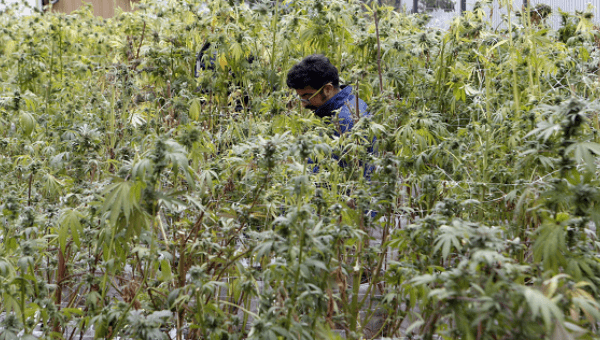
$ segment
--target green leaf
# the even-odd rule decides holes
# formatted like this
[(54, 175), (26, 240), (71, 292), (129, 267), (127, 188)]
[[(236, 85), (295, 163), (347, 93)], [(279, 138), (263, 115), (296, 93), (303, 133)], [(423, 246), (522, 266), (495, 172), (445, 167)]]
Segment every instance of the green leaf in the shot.
[(567, 331), (561, 322), (557, 322), (555, 325), (554, 330), (552, 334), (549, 339), (552, 340), (575, 340), (575, 338), (569, 333)]
[(61, 194), (64, 184), (55, 177), (49, 173), (45, 173), (42, 179), (42, 191), (46, 197), (55, 197)]
[(71, 316), (74, 315), (80, 316), (84, 314), (81, 308), (63, 308), (62, 307), (61, 312), (65, 314), (67, 318), (73, 317)]
[(441, 234), (436, 238), (435, 242), (435, 246), (433, 252), (436, 253), (441, 247), (442, 251), (442, 256), (445, 261), (450, 253), (452, 247), (453, 245), (455, 249), (459, 250), (461, 249), (461, 245), (459, 240), (457, 236), (459, 234), (452, 227), (448, 226), (441, 226), (440, 228)]
[(542, 121), (537, 124), (537, 127), (525, 135), (525, 139), (530, 136), (534, 136), (538, 139), (542, 139), (544, 142), (548, 140), (553, 135), (561, 130), (560, 123), (554, 123), (552, 119), (548, 121)]
[(189, 112), (189, 117), (194, 120), (198, 120), (200, 116), (201, 109), (200, 100), (197, 98), (196, 98), (191, 101)]
[(79, 248), (81, 244), (80, 239), (80, 234), (84, 231), (80, 221), (83, 217), (83, 216), (80, 212), (74, 209), (64, 209), (60, 217), (59, 240), (59, 246), (64, 253), (66, 244), (66, 238), (70, 232), (74, 242)]
[(160, 269), (158, 273), (158, 277), (157, 277), (159, 281), (166, 282), (170, 281), (173, 277), (170, 263), (171, 262), (166, 259), (164, 259), (160, 261)]
[(557, 274), (559, 266), (564, 266), (567, 264), (563, 253), (566, 249), (565, 232), (565, 227), (551, 220), (546, 222), (538, 229), (539, 235), (535, 242), (533, 247), (534, 261), (538, 262), (542, 261), (544, 266), (544, 270), (548, 271), (549, 270)]
[(558, 322), (563, 322), (563, 314), (557, 305), (540, 291), (534, 288), (527, 287), (523, 287), (523, 294), (530, 310), (533, 318), (541, 316), (548, 331), (551, 331), (555, 321)]
[(593, 172), (596, 170), (596, 166), (595, 159), (596, 161), (596, 156), (600, 155), (600, 144), (592, 142), (581, 142), (570, 145), (564, 152), (568, 154), (574, 151), (574, 155), (577, 160), (585, 163), (588, 171)]
[[(134, 207), (137, 206), (136, 194), (141, 188), (134, 187), (131, 182), (123, 181), (111, 185), (104, 191), (105, 197), (104, 204), (102, 209), (104, 213), (109, 212), (109, 221), (111, 225), (115, 225), (118, 218), (122, 213), (127, 223)], [(136, 189), (138, 190), (131, 190)]]
[(14, 268), (13, 267), (10, 263), (5, 260), (0, 260), (0, 275), (4, 277), (7, 277), (10, 273), (14, 272)]
[(420, 275), (413, 278), (410, 282), (415, 285), (426, 285), (430, 283), (435, 282), (437, 279), (437, 275), (426, 274), (424, 275)]
[[(407, 328), (405, 333), (408, 334), (412, 332), (416, 329), (420, 327), (425, 324), (425, 322), (422, 318), (420, 319), (415, 321)], [(419, 316), (420, 318), (420, 315)]]
[(590, 322), (596, 322), (600, 321), (600, 305), (596, 301), (582, 297), (574, 297), (572, 300), (574, 305), (578, 306), (586, 315), (590, 320)]
[(19, 117), (19, 122), (24, 135), (29, 136), (30, 136), (34, 129), (36, 124), (35, 123), (35, 119), (31, 113), (27, 112), (21, 112), (20, 116)]

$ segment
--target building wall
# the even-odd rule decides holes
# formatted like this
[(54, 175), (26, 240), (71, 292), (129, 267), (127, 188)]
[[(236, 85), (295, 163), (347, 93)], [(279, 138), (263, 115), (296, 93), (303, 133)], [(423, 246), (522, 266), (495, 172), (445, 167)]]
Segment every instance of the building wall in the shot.
[[(576, 11), (585, 11), (590, 3), (596, 7), (593, 9), (594, 17), (593, 22), (600, 24), (600, 0), (528, 0), (529, 6), (534, 7), (539, 4), (545, 4), (550, 6), (553, 10), (552, 17), (548, 19), (548, 23), (556, 30), (561, 26), (561, 21), (558, 9), (563, 11), (572, 13)], [(454, 12), (445, 12), (438, 10), (431, 13), (433, 18), (430, 27), (447, 28), (454, 17), (460, 13), (460, 4), (461, 0), (454, 0), (455, 6)], [(506, 0), (494, 0), (492, 5), (493, 9), (492, 11), (489, 4), (484, 6), (486, 13), (491, 14), (491, 22), (493, 27), (503, 27), (502, 16), (506, 14), (506, 6), (500, 7), (500, 3), (506, 4)], [(515, 10), (521, 10), (525, 0), (508, 0), (511, 1)], [(402, 0), (402, 4), (406, 6), (405, 10), (412, 11), (413, 7), (413, 0)], [(472, 10), (477, 0), (466, 0), (466, 10)]]
[[(552, 8), (552, 16), (548, 19), (548, 23), (555, 29), (558, 29), (561, 25), (561, 20), (558, 9), (563, 11), (573, 13), (576, 11), (585, 11), (588, 7), (589, 4), (593, 4), (595, 7), (592, 12), (594, 15), (593, 21), (597, 23), (600, 22), (600, 1), (596, 0), (528, 0), (528, 5), (532, 8), (539, 4), (546, 4)], [(494, 1), (494, 12), (492, 18), (492, 22), (495, 26), (500, 24), (502, 20), (500, 15), (507, 12), (505, 9), (500, 9), (496, 1)], [(514, 0), (513, 3), (514, 8), (520, 10), (525, 2), (524, 0)]]
[[(5, 0), (3, 4), (0, 0), (0, 10), (3, 10), (8, 7), (16, 5), (17, 3), (21, 3), (21, 1), (19, 0)], [(26, 0), (24, 1), (30, 5), (30, 6), (34, 8), (38, 6), (38, 0)], [(18, 13), (23, 13), (21, 14), (27, 15), (31, 14), (31, 9), (22, 8), (21, 9)]]
[[(101, 16), (107, 18), (114, 16), (115, 12), (115, 5), (126, 11), (131, 11), (132, 8), (130, 0), (60, 0), (55, 4), (53, 5), (52, 10), (58, 11), (66, 13), (70, 13), (77, 9), (81, 6), (83, 1), (91, 3), (93, 6), (94, 15)], [(134, 0), (131, 2), (135, 2), (138, 0)]]

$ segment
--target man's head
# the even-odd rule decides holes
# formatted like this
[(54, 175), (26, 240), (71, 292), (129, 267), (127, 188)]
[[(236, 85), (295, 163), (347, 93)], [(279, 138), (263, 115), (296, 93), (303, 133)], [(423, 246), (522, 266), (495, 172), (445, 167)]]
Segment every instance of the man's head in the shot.
[(314, 54), (306, 57), (300, 62), (292, 67), (288, 73), (287, 78), (287, 86), (294, 89), (302, 101), (302, 105), (309, 109), (315, 110), (334, 96), (340, 91), (338, 70), (334, 65), (330, 63), (329, 59), (323, 55), (318, 55)]

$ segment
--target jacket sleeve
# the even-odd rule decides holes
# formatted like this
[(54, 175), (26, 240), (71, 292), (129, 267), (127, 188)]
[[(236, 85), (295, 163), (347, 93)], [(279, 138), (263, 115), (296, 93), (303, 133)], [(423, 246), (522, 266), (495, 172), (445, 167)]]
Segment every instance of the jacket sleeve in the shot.
[(341, 133), (343, 134), (347, 132), (352, 129), (354, 125), (354, 121), (353, 119), (348, 105), (346, 105), (342, 107), (338, 116)]

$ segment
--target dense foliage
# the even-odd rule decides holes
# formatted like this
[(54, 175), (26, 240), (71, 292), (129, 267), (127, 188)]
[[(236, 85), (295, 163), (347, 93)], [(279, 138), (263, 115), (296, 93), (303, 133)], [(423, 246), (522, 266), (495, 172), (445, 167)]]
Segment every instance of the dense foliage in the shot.
[[(448, 31), (425, 29), (426, 18), (395, 12), (391, 8), (345, 0), (304, 0), (246, 5), (214, 0), (205, 2), (170, 2), (163, 7), (142, 3), (137, 10), (105, 21), (84, 8), (70, 15), (47, 13), (21, 17), (8, 10), (0, 16), (0, 207), (0, 308), (2, 312), (0, 339), (33, 337), (74, 339), (92, 328), (97, 338), (168, 339), (318, 339), (335, 337), (334, 328), (351, 338), (407, 335), (415, 339), (598, 339), (600, 272), (596, 226), (600, 223), (598, 86), (600, 81), (600, 35), (588, 13), (564, 14), (564, 26), (557, 31), (509, 7), (511, 15), (500, 28), (490, 27), (484, 6), (455, 19)], [(287, 70), (305, 55), (324, 52), (340, 70), (344, 83), (353, 85), (369, 104), (372, 118), (359, 120), (352, 131), (337, 138), (335, 120), (328, 124), (303, 109), (284, 84)], [(205, 60), (214, 56), (214, 69), (205, 69), (194, 79), (195, 55), (206, 42), (213, 42)], [(375, 154), (367, 152), (375, 136)], [(365, 179), (367, 164), (375, 170)]]

